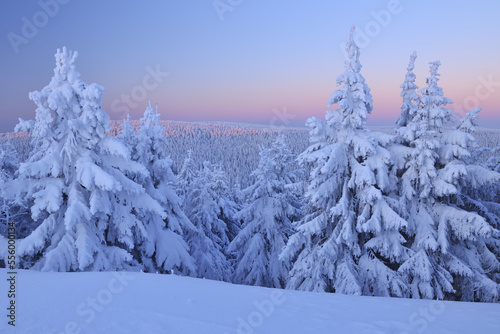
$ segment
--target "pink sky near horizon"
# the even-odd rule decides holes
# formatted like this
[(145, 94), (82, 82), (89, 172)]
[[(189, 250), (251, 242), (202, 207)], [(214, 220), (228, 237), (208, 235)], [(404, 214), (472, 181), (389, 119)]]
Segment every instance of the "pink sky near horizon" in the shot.
[[(224, 99), (219, 98), (216, 87), (211, 91), (206, 91), (206, 96), (202, 95), (190, 99), (186, 96), (172, 103), (172, 100), (158, 101), (163, 117), (180, 120), (223, 120), (238, 121), (243, 113), (249, 122), (264, 123), (276, 121), (276, 116), (281, 123), (283, 118), (290, 122), (282, 125), (302, 125), (308, 117), (313, 116), (323, 118), (327, 108), (326, 103), (330, 95), (336, 88), (334, 79), (329, 84), (322, 82), (310, 86), (292, 85), (274, 91), (268, 89), (269, 85), (263, 88), (256, 87), (251, 91), (240, 87), (232, 91), (224, 91)], [(476, 83), (455, 81), (442, 79), (440, 83), (443, 88), (445, 96), (451, 98), (454, 103), (447, 106), (460, 117), (466, 112), (476, 107), (482, 107), (479, 121), (481, 126), (488, 127), (495, 127), (500, 125), (499, 115), (500, 95), (490, 91), (484, 86), (483, 81), (476, 79)], [(393, 86), (387, 85), (387, 80), (383, 86), (378, 81), (374, 84), (367, 79), (374, 101), (374, 109), (370, 117), (370, 122), (376, 123), (393, 124), (398, 116), (400, 111), (402, 99), (399, 95), (401, 90), (399, 86), (401, 78), (393, 78)], [(421, 79), (418, 87), (425, 87), (425, 79)], [(211, 109), (202, 110), (204, 105), (210, 105)], [(482, 75), (483, 80), (488, 82), (488, 75)], [(177, 114), (170, 113), (169, 110), (181, 112)], [(274, 101), (286, 101), (280, 105)], [(245, 102), (251, 102), (249, 106), (245, 106)]]

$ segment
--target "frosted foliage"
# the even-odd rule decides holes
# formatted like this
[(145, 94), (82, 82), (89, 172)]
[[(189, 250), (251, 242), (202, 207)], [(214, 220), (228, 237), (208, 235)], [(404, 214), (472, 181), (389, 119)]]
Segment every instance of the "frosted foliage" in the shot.
[(4, 181), (13, 179), (19, 167), (18, 154), (16, 150), (12, 144), (9, 136), (7, 139), (0, 147), (0, 180)]
[(186, 196), (184, 207), (184, 211), (196, 228), (189, 232), (189, 245), (191, 250), (191, 254), (194, 259), (197, 266), (197, 277), (218, 280), (230, 281), (231, 275), (231, 268), (224, 252), (229, 243), (227, 232), (227, 224), (220, 218), (220, 208), (217, 201), (217, 196), (212, 181), (212, 172), (210, 163), (205, 162), (202, 169), (194, 180)]
[[(406, 226), (406, 222), (395, 210), (396, 202), (389, 196), (394, 190), (395, 178), (392, 169), (394, 163), (391, 152), (382, 145), (394, 141), (383, 136), (375, 136), (365, 127), (365, 121), (372, 108), (371, 96), (360, 72), (359, 49), (351, 38), (347, 45), (349, 59), (346, 63), (346, 72), (338, 78), (339, 89), (333, 93), (328, 105), (337, 104), (340, 108), (326, 113), (327, 122), (312, 118), (306, 123), (311, 129), (311, 145), (299, 157), (300, 164), (310, 172), (306, 194), (306, 215), (296, 227), (297, 231), (290, 239), (281, 257), (293, 263), (287, 288), (316, 291), (333, 291), (350, 294), (363, 294), (404, 296), (405, 286), (392, 266), (387, 266), (388, 262), (400, 263), (408, 258), (408, 250), (402, 245), (406, 241), (401, 232)], [(385, 279), (376, 279), (380, 273)]]
[(138, 270), (154, 273), (186, 275), (248, 285), (361, 295), (490, 302), (498, 302), (500, 291), (500, 170), (498, 132), (476, 130), (480, 108), (475, 108), (457, 120), (439, 84), (440, 61), (431, 62), (425, 87), (418, 89), (415, 72), (417, 52), (411, 54), (401, 87), (402, 106), (393, 134), (369, 130), (365, 124), (373, 108), (370, 91), (361, 73), (360, 50), (353, 39), (354, 27), (346, 46), (345, 71), (336, 78), (337, 87), (328, 100), (324, 119), (308, 118), (309, 138), (303, 129), (280, 130), (217, 122), (185, 122), (161, 121), (157, 106), (147, 105), (141, 120), (111, 121), (101, 107), (104, 87), (83, 82), (75, 66), (77, 54), (64, 48), (57, 51), (54, 75), (47, 86), (28, 95), (36, 106), (36, 119), (18, 122), (17, 133), (3, 138), (0, 147), (0, 266), (7, 264), (7, 223), (16, 221), (17, 251), (19, 267), (45, 271), (95, 271)]
[(140, 259), (136, 255), (136, 248), (148, 241), (148, 232), (136, 213), (141, 211), (154, 213), (161, 216), (166, 215), (160, 205), (148, 195), (143, 187), (126, 176), (130, 173), (149, 175), (143, 166), (129, 160), (129, 151), (119, 142), (105, 133), (109, 128), (109, 117), (101, 108), (101, 99), (104, 88), (95, 84), (89, 85), (80, 80), (80, 75), (75, 68), (76, 53), (63, 48), (57, 51), (54, 75), (49, 84), (40, 91), (30, 93), (31, 100), (37, 105), (35, 121), (27, 122), (21, 120), (18, 129), (28, 129), (33, 139), (34, 147), (27, 161), (21, 164), (16, 184), (19, 198), (24, 198), (37, 227), (25, 238), (18, 242), (18, 253), (22, 266), (48, 271), (84, 271), (141, 268)]
[(241, 205), (235, 202), (233, 193), (231, 192), (227, 175), (220, 166), (215, 166), (211, 175), (211, 181), (212, 187), (216, 195), (216, 200), (219, 210), (218, 218), (222, 220), (226, 224), (228, 241), (232, 241), (241, 229), (240, 219), (236, 217), (237, 213), (241, 208)]
[(132, 160), (146, 168), (148, 172), (147, 174), (140, 172), (128, 173), (129, 177), (144, 187), (147, 194), (161, 206), (161, 211), (154, 211), (142, 210), (137, 212), (138, 219), (143, 222), (144, 228), (148, 236), (138, 247), (141, 261), (147, 271), (156, 272), (171, 272), (186, 275), (196, 275), (196, 267), (193, 259), (189, 253), (189, 248), (185, 239), (186, 233), (195, 228), (180, 208), (181, 202), (174, 189), (176, 178), (171, 169), (172, 163), (166, 153), (167, 143), (164, 127), (160, 125), (160, 116), (157, 106), (155, 111), (150, 104), (146, 109), (138, 132), (131, 126), (129, 116), (124, 122), (123, 129), (119, 136), (120, 140), (129, 148)]
[(440, 131), (443, 127), (451, 118), (455, 116), (453, 112), (444, 106), (453, 102), (450, 99), (444, 96), (442, 88), (438, 86), (438, 83), (440, 74), (437, 72), (441, 64), (440, 61), (430, 62), (430, 76), (426, 78), (427, 86), (419, 90), (421, 94), (422, 107), (417, 114), (417, 120), (419, 120), (425, 124), (425, 130)]
[(479, 115), (478, 115), (481, 110), (481, 108), (474, 108), (474, 109), (465, 114), (463, 118), (460, 119), (458, 127), (459, 130), (468, 133), (474, 133), (477, 126), (478, 126), (477, 121)]
[(341, 86), (331, 96), (327, 104), (328, 107), (337, 104), (339, 108), (332, 112), (330, 118), (334, 119), (342, 129), (351, 128), (364, 128), (368, 115), (372, 110), (372, 97), (363, 77), (360, 73), (361, 67), (359, 60), (359, 48), (352, 38), (353, 32), (352, 29), (350, 40), (346, 43), (346, 47), (348, 58), (345, 63), (345, 72), (337, 77), (337, 86)]
[(410, 56), (410, 60), (404, 82), (401, 84), (400, 88), (402, 89), (401, 96), (403, 99), (400, 116), (397, 119), (396, 123), (398, 127), (405, 127), (412, 118), (414, 117), (415, 113), (419, 107), (420, 96), (417, 92), (418, 87), (415, 83), (416, 79), (416, 76), (413, 72), (415, 65), (415, 61), (417, 57), (417, 53), (413, 52)]
[(248, 204), (237, 214), (237, 218), (243, 221), (242, 229), (231, 243), (228, 250), (235, 257), (234, 283), (280, 288), (284, 288), (290, 266), (288, 262), (278, 258), (281, 252), (293, 230), (293, 223), (301, 217), (300, 202), (290, 188), (293, 171), (289, 169), (293, 164), (293, 156), (286, 144), (284, 136), (279, 136), (272, 146), (261, 150), (258, 168), (251, 173), (256, 182), (244, 191), (248, 198)]
[(16, 237), (21, 238), (26, 236), (31, 231), (33, 223), (29, 217), (29, 214), (23, 205), (21, 198), (16, 197), (16, 187), (15, 180), (19, 166), (18, 153), (12, 143), (9, 135), (6, 139), (0, 146), (0, 246), (2, 246), (2, 240), (6, 242), (2, 250), (0, 250), (0, 263), (8, 251), (6, 240), (2, 236), (7, 237), (8, 223), (15, 222)]
[(191, 186), (194, 179), (195, 179), (197, 172), (197, 167), (195, 162), (192, 156), (193, 152), (192, 150), (188, 150), (187, 155), (183, 162), (182, 167), (180, 171), (177, 176), (177, 191), (182, 201), (182, 206), (185, 199), (186, 193)]
[(407, 148), (404, 167), (398, 172), (401, 176), (400, 187), (401, 202), (406, 207), (408, 227), (407, 232), (412, 241), (410, 245), (412, 255), (398, 268), (404, 280), (409, 283), (411, 298), (442, 299), (454, 298), (472, 301), (493, 301), (498, 299), (499, 288), (494, 280), (499, 268), (499, 261), (488, 247), (494, 240), (494, 231), (487, 219), (492, 216), (485, 210), (480, 213), (472, 211), (471, 200), (464, 194), (473, 188), (499, 180), (495, 175), (482, 172), (479, 178), (479, 167), (467, 166), (466, 161), (471, 155), (470, 150), (478, 146), (472, 134), (479, 109), (471, 111), (460, 121), (456, 130), (445, 126), (454, 114), (443, 106), (452, 102), (443, 96), (442, 89), (437, 86), (439, 61), (429, 63), (431, 75), (427, 80), (428, 87), (420, 90), (422, 104), (408, 123), (398, 131), (403, 143)]

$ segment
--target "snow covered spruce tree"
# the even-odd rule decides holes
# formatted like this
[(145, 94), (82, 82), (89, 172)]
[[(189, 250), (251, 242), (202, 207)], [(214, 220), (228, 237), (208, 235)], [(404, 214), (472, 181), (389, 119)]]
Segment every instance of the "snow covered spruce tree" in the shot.
[(158, 202), (167, 213), (166, 218), (148, 210), (136, 209), (138, 218), (143, 224), (149, 237), (140, 246), (138, 256), (147, 271), (172, 272), (187, 275), (195, 275), (196, 269), (193, 258), (189, 255), (189, 249), (184, 237), (187, 231), (195, 228), (180, 208), (180, 200), (173, 188), (177, 180), (171, 169), (172, 162), (166, 152), (168, 144), (165, 134), (165, 128), (160, 125), (160, 116), (157, 106), (155, 112), (150, 104), (145, 111), (138, 134), (127, 119), (124, 123), (123, 129), (119, 137), (130, 150), (132, 160), (146, 167), (149, 173), (126, 173), (129, 177), (146, 189), (146, 193)]
[(227, 227), (224, 221), (220, 219), (220, 208), (217, 201), (217, 195), (213, 187), (211, 166), (209, 162), (204, 162), (203, 167), (197, 174), (185, 196), (184, 211), (188, 217), (195, 226), (196, 230), (188, 232), (188, 242), (191, 254), (193, 257), (197, 266), (197, 277), (217, 280), (230, 281), (231, 275), (231, 270), (225, 252), (229, 242), (227, 235)]
[(27, 161), (20, 165), (18, 183), (19, 197), (25, 197), (37, 227), (30, 235), (19, 241), (17, 251), (23, 267), (49, 271), (88, 271), (142, 268), (140, 253), (142, 245), (147, 244), (150, 237), (146, 227), (138, 218), (138, 212), (146, 212), (166, 218), (166, 214), (157, 201), (147, 194), (144, 188), (125, 175), (129, 173), (142, 174), (145, 178), (149, 175), (145, 167), (131, 161), (128, 150), (116, 139), (106, 134), (109, 127), (109, 117), (101, 108), (101, 98), (104, 88), (96, 84), (87, 84), (80, 79), (80, 75), (75, 68), (76, 53), (63, 48), (56, 53), (56, 65), (51, 82), (40, 91), (30, 93), (30, 97), (37, 106), (35, 121), (21, 121), (15, 129), (29, 132), (33, 140), (34, 148)]
[(289, 166), (293, 164), (293, 156), (286, 144), (283, 136), (279, 136), (270, 148), (261, 150), (259, 164), (256, 170), (251, 173), (255, 181), (249, 188), (245, 189), (249, 202), (237, 215), (243, 222), (243, 227), (241, 231), (231, 243), (228, 250), (235, 258), (233, 283), (279, 288), (284, 288), (290, 267), (279, 256), (293, 230), (293, 223), (301, 218), (301, 203), (289, 188), (291, 181)]
[[(466, 175), (458, 179), (458, 195), (450, 197), (449, 202), (461, 209), (478, 214), (493, 228), (492, 236), (485, 239), (485, 244), (480, 244), (480, 253), (481, 264), (473, 263), (473, 269), (483, 266), (479, 271), (498, 284), (500, 284), (500, 216), (499, 191), (498, 186), (500, 182), (500, 173), (492, 171), (485, 167), (477, 164), (476, 160), (475, 151), (481, 152), (479, 145), (474, 137), (476, 122), (480, 108), (475, 108), (461, 118), (456, 129), (448, 133), (443, 141), (445, 146), (440, 155), (455, 163), (460, 163), (466, 166)], [(480, 285), (471, 280), (464, 282), (460, 280), (454, 284), (462, 288), (459, 292), (461, 300), (498, 301), (498, 297), (489, 299), (480, 293), (476, 294), (473, 289)], [(500, 293), (500, 285), (496, 287)], [(486, 245), (486, 249), (481, 249)]]
[(244, 197), (243, 192), (241, 188), (241, 180), (239, 176), (238, 175), (235, 179), (230, 192), (230, 198), (231, 198), (234, 203), (241, 208), (244, 202)]
[(137, 145), (138, 141), (138, 137), (137, 132), (134, 127), (131, 123), (131, 119), (130, 115), (126, 115), (128, 117), (123, 120), (121, 129), (119, 129), (117, 134), (119, 139), (129, 150), (131, 154), (131, 157), (133, 157), (136, 150)]
[[(487, 168), (494, 171), (499, 172), (500, 172), (500, 146), (496, 146), (498, 147), (490, 148), (488, 150), (491, 155), (484, 165)], [(500, 199), (499, 197), (499, 201), (500, 203)]]
[(19, 167), (19, 163), (17, 157), (17, 153), (10, 141), (10, 137), (8, 137), (3, 144), (0, 145), (0, 235), (6, 235), (6, 230), (8, 222), (12, 219), (12, 206), (14, 203), (10, 193), (12, 181), (17, 173)]
[(16, 150), (12, 144), (10, 136), (8, 136), (5, 140), (0, 146), (0, 166), (1, 176), (3, 180), (12, 180), (17, 172), (19, 167), (18, 154)]
[[(15, 193), (16, 188), (14, 180), (17, 174), (19, 167), (18, 154), (11, 142), (9, 135), (0, 146), (0, 236), (7, 236), (7, 229), (10, 222), (16, 223), (16, 238), (22, 238), (29, 234), (33, 227), (32, 222), (26, 209), (25, 209), (21, 198), (16, 198)], [(2, 250), (7, 250), (7, 245), (3, 246), (0, 240), (0, 247), (3, 247)]]
[[(16, 195), (18, 185), (15, 180), (19, 168), (18, 153), (11, 142), (10, 135), (1, 146), (0, 157), (0, 235), (7, 236), (7, 224), (11, 222), (15, 222), (16, 238), (24, 238), (31, 232), (34, 227), (34, 223), (30, 216), (29, 212), (24, 205), (23, 198)], [(6, 250), (5, 246), (3, 249)]]
[(365, 124), (372, 107), (372, 97), (363, 77), (360, 73), (359, 50), (353, 39), (352, 31), (347, 47), (348, 60), (344, 63), (346, 71), (337, 78), (337, 85), (341, 87), (332, 94), (327, 106), (337, 104), (339, 108), (326, 112), (326, 122), (311, 117), (306, 124), (311, 127), (311, 145), (299, 157), (300, 163), (310, 171), (308, 188), (306, 193), (307, 209), (306, 215), (289, 241), (282, 255), (283, 259), (294, 262), (286, 288), (293, 289), (336, 292), (361, 295), (406, 296), (406, 287), (396, 270), (408, 257), (408, 251), (403, 245), (405, 240), (401, 233), (407, 222), (396, 213), (397, 201), (389, 196), (395, 183), (391, 153), (380, 144), (387, 144), (387, 136), (372, 136)]
[(193, 152), (190, 148), (187, 152), (187, 156), (184, 160), (181, 169), (177, 175), (177, 182), (176, 187), (177, 193), (181, 200), (181, 207), (183, 207), (186, 195), (193, 181), (196, 177), (198, 169), (194, 160), (192, 157)]
[[(466, 163), (469, 175), (473, 176), (472, 180), (470, 177), (462, 179), (462, 189), (469, 196), (474, 199), (479, 200), (484, 203), (487, 207), (477, 212), (481, 213), (485, 209), (493, 210), (499, 219), (498, 223), (489, 223), (496, 228), (500, 230), (500, 183), (495, 181), (499, 174), (491, 173), (492, 170), (500, 174), (500, 168), (495, 163), (490, 164), (496, 160), (500, 160), (498, 157), (492, 156), (485, 165), (478, 166), (477, 161), (481, 160), (480, 155), (486, 151), (490, 154), (494, 154), (495, 150), (487, 147), (480, 147), (474, 135), (476, 131), (477, 124), (476, 121), (481, 108), (475, 108), (464, 115), (459, 121), (457, 129), (465, 133), (460, 136), (464, 139), (461, 141), (467, 145), (465, 146), (471, 153), (463, 155), (462, 160)], [(476, 179), (482, 180), (484, 181), (476, 181)]]
[(216, 200), (219, 210), (218, 218), (226, 224), (228, 241), (231, 242), (239, 232), (241, 229), (241, 225), (239, 220), (236, 216), (237, 212), (242, 208), (233, 199), (233, 195), (229, 187), (229, 183), (227, 175), (224, 171), (221, 166), (214, 166), (212, 173), (212, 179), (211, 177), (212, 186), (216, 196)]
[[(490, 271), (498, 272), (498, 261), (487, 246), (487, 240), (491, 239), (494, 231), (487, 221), (476, 212), (463, 210), (457, 204), (457, 199), (461, 194), (460, 181), (474, 176), (474, 171), (464, 163), (463, 159), (470, 155), (469, 149), (473, 138), (466, 132), (458, 130), (448, 130), (443, 128), (454, 114), (444, 106), (452, 101), (443, 96), (442, 88), (438, 86), (438, 71), (440, 61), (430, 62), (430, 75), (427, 79), (427, 87), (420, 90), (422, 104), (408, 123), (405, 131), (400, 132), (404, 142), (409, 143), (410, 150), (401, 179), (401, 195), (408, 214), (408, 232), (411, 237), (411, 246), (412, 254), (399, 269), (409, 284), (411, 298), (452, 299), (490, 301), (498, 299), (498, 285), (490, 279)], [(475, 175), (475, 185), (486, 183), (487, 177), (479, 178)]]
[(401, 113), (396, 122), (398, 128), (402, 127), (406, 127), (410, 120), (413, 118), (416, 111), (419, 107), (420, 100), (420, 96), (417, 92), (418, 86), (415, 84), (416, 76), (413, 72), (415, 65), (415, 61), (417, 57), (417, 53), (413, 52), (410, 56), (410, 60), (404, 82), (401, 85), (402, 90), (401, 95), (403, 99), (403, 103), (401, 109)]
[[(500, 168), (496, 170), (490, 166), (477, 165), (478, 158), (477, 154), (490, 149), (483, 147), (481, 148), (474, 137), (475, 129), (477, 125), (476, 120), (481, 108), (475, 108), (462, 117), (459, 122), (457, 129), (465, 133), (460, 136), (465, 137), (461, 142), (466, 144), (465, 148), (469, 148), (470, 154), (463, 155), (462, 159), (466, 165), (468, 178), (461, 178), (461, 187), (462, 191), (461, 195), (458, 199), (458, 203), (462, 203), (464, 209), (468, 204), (473, 206), (479, 206), (476, 211), (486, 219), (495, 229), (500, 229), (500, 184), (499, 180), (500, 174)], [(467, 199), (460, 197), (467, 196)], [(473, 200), (473, 204), (468, 202)]]

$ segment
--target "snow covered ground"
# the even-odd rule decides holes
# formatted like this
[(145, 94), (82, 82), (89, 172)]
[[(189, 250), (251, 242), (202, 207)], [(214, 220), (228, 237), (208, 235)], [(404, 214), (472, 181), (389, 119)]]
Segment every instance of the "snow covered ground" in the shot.
[(274, 334), (313, 333), (500, 333), (500, 304), (473, 303), (349, 296), (338, 294), (314, 293), (234, 285), (220, 282), (175, 276), (125, 272), (53, 273), (19, 270), (16, 279), (16, 327), (9, 326), (6, 308), (9, 302), (7, 296), (9, 275), (5, 269), (0, 269), (0, 296), (1, 314), (0, 333), (34, 333), (38, 334), (85, 333), (140, 333), (197, 334), (210, 333), (231, 334), (270, 333)]

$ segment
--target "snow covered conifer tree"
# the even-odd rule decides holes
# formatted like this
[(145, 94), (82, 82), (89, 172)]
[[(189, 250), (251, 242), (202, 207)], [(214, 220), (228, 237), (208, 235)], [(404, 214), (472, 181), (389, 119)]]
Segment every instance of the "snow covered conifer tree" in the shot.
[(306, 193), (307, 213), (288, 243), (282, 255), (283, 259), (294, 262), (287, 288), (293, 289), (387, 296), (405, 296), (406, 287), (394, 269), (408, 257), (408, 251), (403, 245), (405, 240), (401, 233), (407, 222), (396, 213), (397, 201), (389, 196), (394, 189), (392, 155), (380, 144), (386, 144), (383, 136), (373, 137), (365, 124), (372, 107), (372, 97), (363, 77), (360, 73), (359, 50), (353, 39), (352, 31), (347, 47), (348, 60), (344, 63), (346, 71), (337, 78), (338, 89), (331, 96), (327, 106), (337, 104), (339, 108), (326, 113), (326, 122), (313, 118), (306, 123), (311, 127), (311, 145), (299, 157), (300, 164), (310, 171), (308, 188)]
[(430, 65), (430, 76), (426, 78), (426, 81), (428, 86), (420, 89), (422, 106), (417, 115), (417, 120), (421, 120), (425, 124), (427, 124), (429, 130), (434, 131), (434, 130), (438, 131), (442, 130), (444, 125), (452, 119), (456, 115), (449, 109), (445, 105), (453, 103), (450, 99), (444, 96), (442, 88), (438, 86), (439, 76), (438, 70), (441, 63), (440, 61), (434, 61), (429, 63)]
[[(444, 145), (440, 152), (441, 161), (451, 161), (451, 163), (465, 165), (467, 175), (458, 179), (457, 186), (458, 194), (449, 199), (450, 203), (468, 212), (472, 212), (482, 217), (493, 229), (491, 237), (485, 239), (484, 243), (478, 240), (479, 256), (476, 260), (481, 260), (480, 265), (476, 262), (472, 264), (473, 269), (478, 268), (474, 279), (462, 280), (461, 276), (455, 284), (462, 289), (457, 289), (462, 300), (471, 300), (488, 301), (497, 300), (500, 292), (500, 286), (497, 287), (497, 296), (488, 293), (484, 294), (480, 291), (488, 290), (484, 286), (472, 292), (472, 290), (480, 286), (476, 281), (478, 279), (487, 285), (491, 285), (490, 279), (498, 284), (500, 283), (500, 210), (498, 185), (500, 181), (500, 173), (492, 171), (485, 167), (477, 164), (477, 160), (474, 153), (480, 147), (474, 136), (477, 118), (481, 108), (475, 108), (461, 118), (455, 130), (448, 131), (442, 140)], [(473, 259), (469, 255), (467, 259)], [(483, 275), (487, 276), (488, 280)]]
[(132, 160), (146, 167), (149, 172), (147, 175), (139, 173), (128, 176), (143, 186), (148, 194), (159, 203), (166, 212), (166, 218), (147, 210), (138, 210), (137, 215), (142, 222), (149, 237), (139, 247), (141, 261), (148, 271), (172, 272), (186, 275), (195, 274), (196, 270), (193, 258), (190, 256), (188, 247), (184, 237), (187, 231), (195, 229), (180, 208), (180, 201), (173, 188), (177, 180), (171, 169), (172, 162), (166, 152), (168, 144), (164, 127), (160, 125), (160, 115), (157, 107), (155, 112), (150, 104), (144, 112), (144, 116), (141, 120), (142, 125), (137, 133), (130, 124), (130, 122), (124, 122), (123, 130), (120, 137), (129, 148), (132, 155)]
[(478, 127), (477, 120), (479, 116), (480, 115), (478, 115), (481, 110), (481, 108), (474, 108), (474, 109), (468, 112), (459, 120), (459, 124), (457, 128), (457, 129), (466, 133), (474, 133), (476, 130), (477, 125)]
[(9, 184), (13, 179), (19, 167), (19, 163), (17, 159), (17, 153), (10, 141), (10, 137), (7, 137), (4, 144), (0, 144), (0, 235), (6, 236), (7, 227), (9, 222), (12, 218), (13, 210), (12, 206), (13, 204), (13, 199), (9, 195)]
[(193, 152), (190, 148), (187, 152), (188, 156), (184, 159), (183, 164), (179, 173), (177, 176), (177, 192), (182, 201), (181, 205), (183, 208), (186, 193), (188, 193), (194, 179), (196, 178), (198, 170), (195, 162), (192, 156)]
[(396, 123), (398, 127), (405, 127), (414, 115), (416, 111), (419, 107), (420, 96), (417, 92), (418, 87), (415, 83), (416, 76), (413, 72), (415, 65), (415, 61), (417, 57), (416, 51), (410, 55), (410, 60), (404, 82), (401, 85), (402, 90), (401, 95), (403, 99), (403, 103), (401, 109), (401, 114), (397, 119)]
[(261, 150), (259, 166), (251, 173), (255, 180), (254, 184), (245, 190), (249, 198), (249, 202), (237, 215), (243, 222), (242, 229), (231, 243), (228, 250), (235, 257), (235, 268), (233, 282), (250, 285), (279, 288), (284, 288), (290, 265), (279, 258), (281, 252), (293, 230), (293, 223), (299, 220), (301, 216), (301, 203), (289, 188), (290, 182), (289, 167), (293, 161), (293, 156), (286, 144), (283, 136), (279, 136), (270, 148)]
[(212, 187), (215, 192), (217, 203), (219, 207), (219, 213), (218, 217), (226, 224), (228, 241), (231, 242), (241, 229), (240, 223), (236, 216), (237, 212), (240, 210), (240, 206), (232, 199), (232, 195), (229, 188), (229, 182), (226, 173), (223, 171), (221, 166), (215, 166), (212, 172)]
[(7, 136), (6, 140), (0, 147), (0, 169), (2, 173), (3, 180), (9, 180), (13, 179), (19, 167), (18, 154), (11, 142), (10, 136)]
[[(458, 130), (448, 130), (443, 127), (453, 116), (452, 111), (444, 107), (452, 101), (443, 96), (442, 88), (437, 85), (439, 75), (437, 72), (440, 62), (431, 62), (430, 77), (426, 78), (428, 86), (420, 90), (422, 105), (414, 115), (408, 126), (414, 130), (411, 136), (405, 138), (411, 149), (402, 175), (401, 194), (406, 203), (408, 215), (408, 232), (411, 236), (411, 246), (412, 254), (399, 269), (409, 284), (411, 298), (442, 299), (453, 299), (490, 301), (498, 299), (498, 285), (486, 274), (490, 270), (498, 270), (498, 261), (488, 248), (486, 242), (491, 239), (494, 231), (485, 219), (472, 210), (468, 211), (462, 209), (457, 201), (461, 194), (461, 180), (471, 177), (471, 167), (466, 166), (463, 159), (470, 155), (469, 149), (473, 139), (469, 133)], [(483, 178), (479, 183), (487, 180)], [(403, 134), (409, 136), (409, 132)]]
[(105, 133), (109, 128), (109, 117), (101, 108), (101, 98), (104, 88), (96, 84), (89, 85), (82, 81), (74, 65), (77, 54), (64, 48), (56, 53), (56, 64), (53, 77), (49, 84), (40, 91), (30, 93), (30, 97), (37, 106), (35, 121), (21, 121), (15, 130), (28, 131), (33, 139), (34, 148), (26, 162), (21, 164), (17, 181), (18, 196), (26, 199), (37, 228), (25, 238), (19, 241), (17, 251), (23, 267), (47, 271), (87, 271), (141, 268), (136, 252), (137, 247), (148, 239), (147, 229), (137, 216), (137, 211), (147, 211), (165, 218), (165, 212), (158, 203), (145, 192), (144, 188), (127, 177), (126, 173), (149, 175), (145, 167), (131, 161), (128, 150), (116, 139)]
[(225, 254), (226, 249), (229, 242), (227, 235), (227, 228), (225, 222), (219, 218), (220, 214), (220, 208), (217, 201), (217, 194), (213, 188), (211, 167), (209, 162), (204, 162), (202, 171), (201, 169), (193, 181), (185, 198), (184, 211), (188, 217), (195, 226), (196, 230), (189, 233), (188, 238), (189, 247), (198, 269), (198, 277), (216, 280), (230, 281), (231, 273), (231, 269)]
[(233, 186), (231, 190), (231, 196), (232, 200), (236, 203), (236, 205), (240, 206), (243, 204), (244, 200), (242, 191), (241, 186), (241, 182), (240, 177), (237, 177), (235, 178)]
[[(9, 135), (1, 146), (0, 144), (0, 236), (7, 236), (7, 227), (10, 222), (16, 222), (16, 238), (22, 238), (31, 232), (33, 222), (32, 222), (27, 211), (24, 207), (21, 199), (15, 197), (15, 185), (14, 180), (19, 169), (18, 154), (11, 142)], [(7, 251), (7, 245), (2, 249)], [(4, 247), (1, 243), (0, 247)]]
[(131, 153), (131, 156), (133, 156), (135, 152), (137, 146), (138, 138), (137, 132), (134, 127), (131, 123), (131, 119), (130, 115), (127, 115), (127, 118), (123, 120), (122, 127), (118, 135), (118, 137), (123, 144), (128, 148)]

